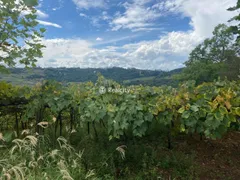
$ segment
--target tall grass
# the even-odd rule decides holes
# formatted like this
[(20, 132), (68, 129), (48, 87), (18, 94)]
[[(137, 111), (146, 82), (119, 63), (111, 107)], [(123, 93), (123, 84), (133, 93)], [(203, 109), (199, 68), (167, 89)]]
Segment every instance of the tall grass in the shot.
[(61, 137), (60, 136), (57, 140), (58, 143), (55, 149), (49, 149), (48, 138), (41, 136), (36, 137), (32, 135), (28, 135), (22, 139), (14, 139), (10, 147), (6, 146), (7, 147), (2, 146), (1, 152), (3, 152), (0, 158), (0, 180), (10, 180), (14, 179), (21, 180), (33, 180), (50, 179), (48, 180), (57, 179), (62, 179), (71, 180), (75, 179), (79, 180), (84, 179), (95, 179), (95, 174), (93, 170), (87, 171), (82, 164), (82, 156), (83, 152), (75, 152), (75, 150), (68, 142), (65, 138)]

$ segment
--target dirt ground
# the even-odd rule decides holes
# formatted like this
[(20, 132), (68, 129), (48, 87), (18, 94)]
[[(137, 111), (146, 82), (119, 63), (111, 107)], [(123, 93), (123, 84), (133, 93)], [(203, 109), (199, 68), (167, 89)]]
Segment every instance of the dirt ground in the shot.
[(191, 138), (187, 140), (184, 145), (179, 145), (179, 147), (182, 151), (186, 152), (194, 149), (196, 156), (195, 162), (199, 169), (199, 178), (202, 180), (240, 180), (240, 132), (231, 132), (226, 135), (220, 140), (199, 140), (199, 138)]

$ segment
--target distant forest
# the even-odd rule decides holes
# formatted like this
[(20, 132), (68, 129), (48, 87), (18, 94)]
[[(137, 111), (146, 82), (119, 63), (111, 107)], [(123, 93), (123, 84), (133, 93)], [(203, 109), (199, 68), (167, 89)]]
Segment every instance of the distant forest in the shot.
[[(36, 68), (32, 69), (16, 68), (10, 68), (10, 74), (0, 74), (0, 78), (8, 82), (14, 82), (13, 78), (10, 76), (17, 78), (27, 81), (32, 81), (37, 82), (43, 80), (55, 80), (61, 82), (67, 83), (72, 82), (84, 82), (89, 81), (96, 82), (99, 73), (108, 79), (111, 79), (119, 83), (127, 85), (136, 85), (140, 84), (144, 85), (155, 86), (168, 85), (177, 86), (178, 80), (172, 78), (172, 75), (178, 74), (182, 72), (182, 69), (178, 69), (170, 71), (152, 70), (142, 70), (133, 68), (129, 69), (115, 67), (111, 68), (102, 69), (92, 68), (88, 68), (84, 69), (78, 68)], [(9, 76), (11, 78), (4, 79)]]

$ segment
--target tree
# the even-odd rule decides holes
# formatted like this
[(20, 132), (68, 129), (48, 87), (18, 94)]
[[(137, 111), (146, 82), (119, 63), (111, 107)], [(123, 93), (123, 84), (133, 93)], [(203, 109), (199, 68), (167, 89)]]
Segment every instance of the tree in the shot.
[(220, 24), (214, 29), (212, 38), (205, 39), (203, 43), (199, 44), (190, 54), (189, 59), (185, 64), (187, 66), (191, 65), (193, 63), (199, 62), (199, 61), (208, 63), (207, 62), (209, 61), (214, 62), (222, 62), (226, 60), (226, 51), (230, 49), (232, 49), (233, 41), (234, 38), (232, 33), (229, 31), (229, 27), (224, 24)]
[[(237, 44), (240, 44), (240, 22), (238, 25), (232, 26), (230, 28), (233, 33), (237, 35), (237, 39), (236, 40)], [(232, 11), (236, 11), (240, 12), (238, 10), (240, 9), (240, 0), (238, 0), (236, 6), (232, 7), (227, 10)], [(234, 21), (240, 21), (240, 13), (239, 14), (235, 16), (231, 19), (230, 18), (229, 22)]]
[(234, 37), (233, 33), (229, 29), (229, 27), (223, 24), (220, 24), (214, 29), (212, 38), (205, 39), (203, 43), (199, 44), (189, 55), (189, 60), (185, 62), (186, 67), (183, 71), (179, 78), (183, 80), (187, 80), (191, 79), (196, 81), (199, 84), (203, 82), (212, 81), (218, 77), (218, 76), (227, 77), (232, 80), (236, 79), (239, 72), (240, 60), (238, 56), (237, 52), (234, 46)]
[(220, 72), (221, 72), (226, 68), (224, 65), (224, 63), (213, 63), (213, 62), (209, 60), (210, 61), (202, 62), (201, 61), (192, 63), (191, 65), (186, 67), (181, 74), (175, 77), (177, 79), (183, 80), (184, 81), (191, 80), (195, 80), (196, 82), (196, 84), (200, 84), (204, 82), (207, 82), (212, 81), (216, 79), (220, 76)]
[(45, 30), (44, 28), (37, 28), (38, 24), (36, 20), (37, 16), (36, 14), (36, 10), (34, 6), (38, 5), (37, 0), (0, 0), (0, 68), (4, 69), (7, 67), (14, 67), (17, 63), (25, 65), (27, 67), (31, 66), (35, 67), (35, 63), (37, 62), (37, 58), (42, 57), (42, 53), (41, 49), (44, 47), (41, 43), (41, 39)]
[(237, 53), (235, 49), (233, 50), (228, 50), (226, 53), (226, 57), (225, 66), (221, 73), (220, 71), (220, 76), (225, 77), (226, 77), (230, 80), (237, 80), (239, 79), (238, 75), (240, 74), (240, 58)]

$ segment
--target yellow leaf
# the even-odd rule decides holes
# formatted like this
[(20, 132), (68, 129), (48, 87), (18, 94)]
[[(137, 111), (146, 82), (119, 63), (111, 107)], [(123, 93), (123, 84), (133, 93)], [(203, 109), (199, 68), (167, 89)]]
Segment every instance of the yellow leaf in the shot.
[(191, 105), (189, 103), (187, 104), (185, 109), (188, 110), (190, 109)]
[(225, 103), (225, 107), (226, 106), (228, 110), (231, 109), (232, 106), (229, 101), (226, 101)]
[(189, 95), (190, 94), (186, 93), (185, 92), (184, 97), (186, 100), (189, 100)]
[(213, 110), (214, 110), (218, 107), (218, 103), (216, 99), (212, 102), (209, 102), (210, 105)]
[(216, 99), (218, 102), (219, 103), (224, 102), (224, 98), (219, 95), (216, 97)]
[(236, 113), (239, 117), (240, 115), (240, 107), (237, 107), (235, 110)]

